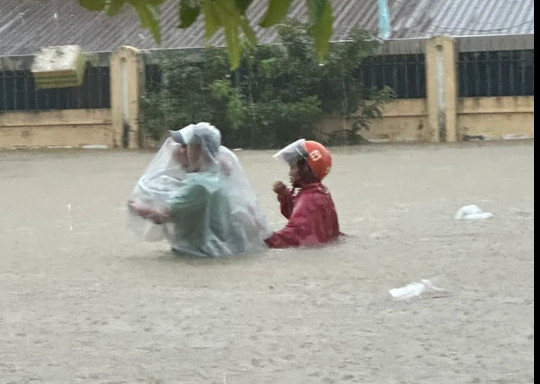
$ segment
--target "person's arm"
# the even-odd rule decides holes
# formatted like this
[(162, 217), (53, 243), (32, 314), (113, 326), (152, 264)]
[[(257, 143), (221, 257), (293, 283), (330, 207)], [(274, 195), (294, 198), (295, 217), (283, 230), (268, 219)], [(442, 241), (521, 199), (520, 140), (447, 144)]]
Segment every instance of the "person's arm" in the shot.
[(197, 183), (186, 183), (179, 187), (174, 196), (165, 201), (163, 205), (159, 206), (151, 205), (138, 200), (132, 200), (128, 201), (128, 207), (130, 211), (145, 219), (149, 220), (157, 224), (163, 224), (167, 222), (171, 222), (177, 219), (183, 215), (195, 211), (205, 204), (208, 192), (203, 186)]
[(284, 183), (280, 181), (276, 181), (273, 186), (273, 191), (277, 194), (277, 198), (280, 204), (280, 211), (285, 218), (289, 219), (292, 213), (294, 206), (294, 197), (292, 191), (286, 187)]
[(140, 216), (157, 224), (162, 224), (166, 222), (170, 221), (169, 209), (166, 207), (154, 207), (148, 204), (139, 201), (129, 200), (128, 203), (128, 209), (132, 212)]

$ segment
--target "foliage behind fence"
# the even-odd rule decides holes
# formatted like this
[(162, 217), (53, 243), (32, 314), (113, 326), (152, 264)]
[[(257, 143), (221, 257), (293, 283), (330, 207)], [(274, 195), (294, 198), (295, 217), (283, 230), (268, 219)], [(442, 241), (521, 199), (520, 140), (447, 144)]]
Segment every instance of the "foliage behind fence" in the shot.
[[(364, 30), (354, 30), (347, 42), (332, 44), (327, 62), (321, 66), (311, 48), (313, 42), (307, 31), (307, 25), (291, 20), (278, 28), (280, 44), (245, 48), (239, 68), (230, 73), (225, 52), (221, 49), (205, 49), (195, 61), (183, 54), (163, 60), (159, 70), (162, 75), (161, 82), (156, 82), (150, 76), (147, 96), (144, 100), (145, 114), (143, 121), (147, 132), (155, 139), (166, 129), (176, 129), (193, 122), (203, 120), (210, 121), (221, 129), (226, 145), (254, 148), (278, 147), (300, 137), (315, 138), (317, 125), (323, 114), (339, 115), (351, 121), (353, 127), (342, 138), (346, 141), (353, 141), (359, 137), (355, 134), (362, 129), (368, 129), (370, 119), (381, 116), (383, 106), (393, 95), (389, 88), (364, 87), (359, 77), (358, 67), (365, 58), (373, 55), (380, 43)], [(330, 136), (327, 141), (336, 140), (338, 136)]]

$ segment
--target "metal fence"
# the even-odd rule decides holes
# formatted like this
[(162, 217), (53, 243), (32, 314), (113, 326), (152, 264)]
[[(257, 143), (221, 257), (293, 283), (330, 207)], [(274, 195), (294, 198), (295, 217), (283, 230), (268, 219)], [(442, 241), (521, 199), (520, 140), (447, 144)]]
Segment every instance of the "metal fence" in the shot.
[(146, 92), (149, 92), (159, 90), (163, 80), (162, 73), (158, 64), (145, 64), (145, 88)]
[(34, 78), (30, 70), (16, 70), (0, 71), (0, 111), (37, 111), (71, 109), (87, 109), (110, 108), (110, 74), (109, 67), (95, 67), (88, 64), (85, 70), (82, 86), (76, 87), (41, 89), (37, 89)]
[[(401, 55), (384, 55), (367, 57), (355, 73), (359, 81), (369, 88), (381, 88), (384, 86), (388, 86), (392, 88), (398, 98), (422, 98), (426, 97), (425, 64), (425, 56), (422, 54), (405, 54)], [(163, 78), (159, 66), (155, 64), (146, 64), (145, 69), (145, 87), (146, 91), (154, 91), (158, 89)]]
[(501, 96), (529, 96), (534, 95), (534, 50), (505, 50), (502, 51), (460, 52), (458, 62), (459, 96), (464, 97)]
[(387, 86), (393, 89), (397, 98), (426, 98), (425, 54), (402, 54), (400, 55), (384, 55), (367, 57), (361, 65), (358, 71), (360, 81), (366, 86), (370, 88), (380, 88)]
[[(534, 35), (518, 36), (464, 37), (457, 39), (458, 96), (462, 97), (501, 96), (534, 96)], [(36, 111), (64, 109), (110, 108), (110, 76), (108, 64), (109, 54), (104, 52), (97, 61), (88, 61), (82, 85), (78, 87), (37, 90), (31, 71), (13, 65), (0, 67), (0, 111)], [(419, 40), (397, 40), (387, 42), (377, 54), (366, 58), (357, 71), (358, 80), (368, 87), (380, 88), (389, 85), (394, 91), (397, 98), (426, 98), (425, 50), (425, 40)], [(157, 64), (158, 56), (153, 57), (153, 61), (146, 64), (145, 90), (159, 90), (163, 77)]]

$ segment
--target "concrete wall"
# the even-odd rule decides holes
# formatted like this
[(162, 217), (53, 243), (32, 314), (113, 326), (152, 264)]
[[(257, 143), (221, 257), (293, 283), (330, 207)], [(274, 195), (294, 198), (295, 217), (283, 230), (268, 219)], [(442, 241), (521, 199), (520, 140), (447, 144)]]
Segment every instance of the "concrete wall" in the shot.
[[(97, 109), (95, 110), (68, 110), (37, 112), (10, 112), (0, 113), (0, 148), (39, 147), (80, 147), (90, 145), (95, 145), (113, 148), (118, 140), (119, 132), (113, 128), (111, 109)], [(527, 97), (501, 97), (459, 98), (457, 105), (457, 129), (459, 133), (459, 140), (476, 139), (495, 139), (534, 138), (534, 96)], [(426, 99), (397, 99), (385, 106), (383, 118), (374, 120), (369, 130), (361, 131), (362, 136), (373, 142), (405, 142), (410, 141), (431, 142), (435, 136), (429, 125)], [(338, 117), (327, 116), (321, 123), (321, 130), (327, 133), (351, 127), (349, 123)]]
[[(474, 140), (534, 138), (534, 96), (458, 98), (457, 62), (458, 46), (456, 39), (446, 36), (436, 36), (425, 41), (426, 73), (426, 99), (407, 99), (395, 100), (385, 105), (383, 117), (372, 121), (371, 129), (358, 132), (365, 138), (371, 141), (391, 141), (454, 142), (464, 140)], [(318, 130), (327, 133), (349, 128), (349, 123), (339, 118), (327, 117)]]
[(458, 100), (457, 123), (461, 141), (462, 139), (499, 139), (534, 138), (534, 96), (526, 97), (494, 97), (472, 98), (462, 98)]
[[(393, 141), (397, 142), (406, 141), (430, 141), (433, 134), (427, 123), (427, 108), (425, 99), (397, 99), (385, 105), (384, 108), (383, 118), (373, 120), (369, 130), (362, 130), (359, 134), (370, 141), (377, 142), (386, 142)], [(319, 130), (323, 132), (322, 139), (329, 133), (345, 129), (350, 129), (351, 123), (340, 117), (327, 116), (321, 122)]]
[[(458, 98), (452, 117), (456, 140), (442, 140), (444, 141), (483, 140), (497, 140), (527, 138), (534, 138), (534, 96), (520, 96), (518, 97), (496, 97)], [(386, 104), (384, 108), (383, 118), (373, 120), (369, 130), (363, 130), (359, 133), (365, 138), (373, 142), (440, 142), (437, 132), (439, 128), (437, 119), (432, 119), (436, 122), (430, 125), (427, 103), (427, 99), (399, 99)], [(339, 117), (329, 117), (322, 120), (319, 130), (327, 134), (336, 131), (350, 128), (350, 123)], [(321, 139), (326, 136), (322, 134)]]
[(94, 145), (112, 147), (114, 142), (114, 134), (111, 122), (111, 111), (107, 109), (94, 109), (90, 110), (62, 110), (38, 112), (8, 112), (0, 113), (0, 148), (52, 147), (82, 147), (88, 145)]
[(139, 145), (139, 135), (140, 95), (142, 94), (145, 80), (143, 59), (140, 51), (132, 47), (125, 46), (120, 48), (111, 56), (111, 97), (112, 129), (114, 133), (113, 146), (120, 147), (137, 148)]
[(428, 122), (429, 130), (432, 134), (430, 141), (441, 142), (453, 142), (457, 141), (459, 136), (456, 125), (457, 93), (456, 46), (455, 39), (445, 36), (440, 36), (429, 39), (426, 43), (426, 83)]
[[(140, 51), (132, 47), (125, 47), (120, 48), (110, 56), (111, 98), (111, 109), (81, 110), (68, 110), (0, 112), (0, 148), (41, 147), (74, 147), (95, 146), (111, 148), (120, 147), (135, 148), (139, 147), (139, 102), (144, 83), (144, 65)], [(17, 63), (28, 66), (31, 62), (27, 57), (22, 60), (2, 61), (3, 68), (12, 69), (22, 69), (17, 67)], [(90, 55), (88, 60), (99, 61), (103, 65), (103, 56)]]

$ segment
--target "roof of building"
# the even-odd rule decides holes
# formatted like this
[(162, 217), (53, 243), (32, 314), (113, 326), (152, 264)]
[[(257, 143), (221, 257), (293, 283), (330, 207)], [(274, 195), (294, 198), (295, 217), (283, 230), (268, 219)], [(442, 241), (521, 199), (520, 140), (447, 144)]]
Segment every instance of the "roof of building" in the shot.
[[(33, 55), (42, 47), (61, 45), (80, 45), (84, 52), (110, 52), (125, 44), (142, 49), (179, 49), (204, 47), (207, 43), (213, 45), (226, 45), (221, 31), (206, 43), (204, 37), (204, 26), (201, 19), (187, 29), (178, 29), (178, 0), (168, 0), (160, 7), (162, 40), (159, 46), (148, 31), (140, 27), (138, 19), (132, 8), (127, 7), (117, 16), (109, 17), (100, 12), (89, 11), (79, 5), (78, 0), (2, 0), (0, 6), (0, 56)], [(534, 0), (388, 0), (391, 29), (390, 39), (425, 38), (443, 34), (453, 36), (534, 34)], [(349, 31), (356, 26), (378, 34), (378, 0), (332, 0), (334, 17), (334, 41), (346, 39)], [(274, 30), (257, 28), (256, 23), (261, 20), (269, 0), (255, 0), (248, 11), (260, 43), (275, 42), (276, 35)], [(303, 18), (305, 14), (305, 0), (295, 0), (289, 11), (289, 17)]]

